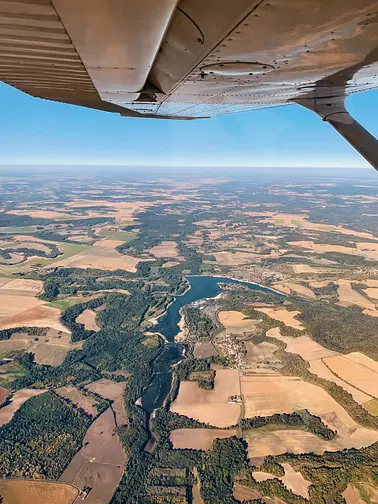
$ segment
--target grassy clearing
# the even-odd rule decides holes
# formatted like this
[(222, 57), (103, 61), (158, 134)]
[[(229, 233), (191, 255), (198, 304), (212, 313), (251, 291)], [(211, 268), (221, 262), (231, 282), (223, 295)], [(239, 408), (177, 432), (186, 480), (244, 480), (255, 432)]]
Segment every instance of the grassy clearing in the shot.
[(18, 364), (16, 363), (12, 363), (8, 365), (6, 365), (6, 369), (2, 370), (2, 366), (0, 366), (0, 375), (3, 374), (7, 373), (18, 374), (24, 374), (24, 368)]
[(15, 363), (10, 365), (0, 366), (0, 386), (5, 387), (3, 388), (8, 388), (9, 384), (16, 379), (21, 377), (21, 376), (25, 375), (25, 371), (23, 367)]
[(378, 399), (373, 399), (363, 404), (363, 407), (369, 411), (369, 413), (375, 416), (378, 416)]
[(29, 263), (33, 265), (37, 264), (41, 264), (44, 266), (48, 266), (48, 265), (71, 257), (82, 252), (83, 252), (91, 247), (90, 245), (80, 245), (68, 243), (62, 243), (63, 249), (63, 255), (61, 255), (56, 258), (49, 259), (39, 258)]
[(139, 225), (142, 223), (138, 220), (125, 220), (127, 221), (122, 221), (119, 225), (122, 227), (124, 227), (132, 225)]
[(20, 234), (35, 232), (37, 227), (33, 226), (28, 226), (14, 227), (10, 226), (8, 227), (1, 227), (0, 230), (1, 233), (6, 233), (15, 234), (22, 233)]
[(136, 238), (136, 233), (125, 231), (115, 231), (109, 234), (105, 233), (100, 233), (100, 236), (104, 236), (106, 240), (116, 240), (125, 242), (125, 243), (130, 241)]
[(367, 504), (372, 504), (375, 502), (371, 500), (370, 497), (364, 488), (359, 484), (355, 484), (355, 486), (362, 500)]
[(159, 340), (157, 336), (148, 336), (142, 343), (145, 347), (150, 348), (156, 348), (159, 344)]
[(46, 306), (61, 309), (59, 310), (63, 311), (72, 306), (79, 303), (83, 302), (83, 299), (79, 298), (73, 298), (58, 300), (47, 303)]

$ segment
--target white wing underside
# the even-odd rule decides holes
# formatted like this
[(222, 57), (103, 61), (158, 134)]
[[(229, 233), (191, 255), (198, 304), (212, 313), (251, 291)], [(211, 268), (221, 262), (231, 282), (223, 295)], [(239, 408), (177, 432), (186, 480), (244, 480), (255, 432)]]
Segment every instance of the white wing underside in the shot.
[(378, 0), (368, 0), (180, 0), (0, 0), (0, 80), (34, 96), (119, 113), (123, 115), (191, 119), (232, 113), (286, 104), (304, 98), (342, 96), (377, 87), (378, 33)]

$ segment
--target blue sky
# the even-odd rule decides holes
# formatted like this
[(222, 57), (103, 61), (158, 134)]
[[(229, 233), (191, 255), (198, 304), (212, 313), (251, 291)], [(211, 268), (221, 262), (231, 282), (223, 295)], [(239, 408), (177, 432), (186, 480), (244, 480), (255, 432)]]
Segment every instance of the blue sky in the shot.
[[(146, 119), (123, 118), (117, 115), (35, 99), (0, 82), (0, 164), (72, 164), (178, 166), (228, 166), (347, 167), (368, 167), (367, 163), (327, 124), (312, 112), (297, 105), (288, 106), (197, 121), (170, 121)], [(350, 111), (373, 135), (378, 136), (378, 90), (353, 95), (346, 100)]]

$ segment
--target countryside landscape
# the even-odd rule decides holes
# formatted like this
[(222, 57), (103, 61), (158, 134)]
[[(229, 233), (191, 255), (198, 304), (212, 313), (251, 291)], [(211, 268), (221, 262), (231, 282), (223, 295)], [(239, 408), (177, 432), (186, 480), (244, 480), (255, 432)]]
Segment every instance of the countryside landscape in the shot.
[(5, 504), (51, 503), (126, 504), (174, 503), (181, 504), (370, 504), (378, 503), (378, 178), (366, 170), (324, 174), (237, 173), (214, 176), (103, 174), (38, 173), (31, 175), (11, 174), (0, 177), (0, 503)]

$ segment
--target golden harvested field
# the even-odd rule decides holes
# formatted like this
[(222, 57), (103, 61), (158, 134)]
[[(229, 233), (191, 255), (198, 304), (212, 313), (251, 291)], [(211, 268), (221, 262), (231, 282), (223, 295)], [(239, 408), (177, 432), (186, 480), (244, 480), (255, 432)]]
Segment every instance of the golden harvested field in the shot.
[(242, 313), (238, 311), (220, 311), (217, 316), (219, 321), (224, 326), (226, 333), (239, 334), (243, 334), (246, 332), (252, 332), (256, 329), (256, 325), (258, 321), (253, 319), (249, 319)]
[(49, 327), (63, 331), (68, 331), (60, 322), (61, 311), (51, 306), (36, 297), (42, 290), (43, 286), (43, 282), (34, 280), (20, 279), (2, 279), (0, 286), (0, 329), (4, 329), (24, 326), (31, 327)]
[(13, 252), (9, 253), (10, 257), (10, 259), (5, 259), (4, 257), (0, 257), (0, 272), (2, 271), (6, 272), (7, 271), (6, 267), (18, 264), (24, 261), (24, 256), (23, 254), (11, 253)]
[(320, 288), (327, 287), (331, 282), (331, 280), (327, 280), (321, 281), (310, 280), (309, 283), (312, 288)]
[(224, 430), (216, 429), (204, 429), (190, 428), (184, 429), (177, 429), (172, 431), (170, 435), (170, 439), (175, 449), (188, 449), (203, 450), (207, 451), (211, 448), (212, 444), (215, 439), (221, 439), (238, 435), (235, 429)]
[(158, 258), (173, 258), (177, 256), (178, 256), (177, 246), (176, 242), (172, 241), (163, 241), (162, 243), (151, 248), (149, 252), (153, 255)]
[(124, 393), (126, 382), (115, 382), (115, 381), (103, 378), (97, 381), (91, 383), (85, 386), (86, 389), (99, 395), (107, 399), (113, 400), (120, 395)]
[(9, 394), (9, 392), (8, 390), (1, 386), (0, 387), (0, 405), (4, 402), (6, 398)]
[(9, 248), (16, 249), (26, 248), (41, 251), (47, 254), (51, 254), (51, 249), (45, 245), (41, 242), (30, 240), (20, 241), (22, 240), (17, 240), (13, 239), (13, 240), (6, 242), (1, 242), (0, 245), (0, 249), (5, 249)]
[(29, 216), (34, 218), (49, 219), (71, 219), (74, 217), (71, 213), (58, 212), (51, 210), (13, 210), (5, 213), (10, 214), (17, 215), (24, 216), (22, 215)]
[(323, 223), (315, 223), (308, 221), (308, 216), (303, 214), (285, 214), (281, 213), (263, 212), (271, 216), (263, 221), (268, 222), (272, 222), (277, 225), (281, 225), (289, 227), (295, 227), (313, 231), (334, 232), (345, 235), (355, 236), (360, 238), (371, 239), (376, 239), (371, 233), (365, 232), (360, 232), (339, 226), (328, 225)]
[(173, 261), (169, 261), (165, 263), (161, 266), (164, 268), (169, 268), (177, 266), (181, 263)]
[(347, 358), (355, 362), (359, 363), (364, 366), (375, 371), (377, 374), (378, 372), (378, 362), (368, 357), (362, 353), (358, 352), (352, 352), (346, 355)]
[(296, 338), (281, 335), (279, 327), (268, 329), (266, 336), (275, 338), (287, 345), (286, 351), (291, 353), (300, 355), (305, 360), (309, 362), (313, 360), (329, 357), (337, 355), (337, 352), (327, 349), (311, 339), (307, 334)]
[(312, 453), (321, 454), (327, 451), (333, 452), (353, 448), (361, 448), (370, 445), (378, 440), (378, 436), (377, 432), (371, 429), (358, 428), (355, 432), (351, 429), (350, 434), (336, 437), (328, 442), (309, 432), (298, 429), (284, 429), (278, 428), (273, 431), (273, 426), (268, 428), (254, 429), (243, 431), (243, 438), (248, 442), (248, 453), (249, 457), (265, 457), (271, 455), (277, 455), (289, 452), (292, 453)]
[(234, 266), (246, 264), (255, 261), (256, 257), (261, 257), (257, 254), (242, 252), (235, 252), (235, 253), (223, 251), (221, 252), (216, 252), (212, 254), (216, 257), (216, 261), (219, 265), (224, 266)]
[(140, 259), (130, 256), (121, 254), (111, 248), (96, 246), (98, 247), (92, 247), (84, 251), (65, 259), (59, 260), (47, 266), (47, 268), (62, 267), (74, 267), (84, 269), (92, 268), (93, 269), (99, 269), (109, 271), (115, 271), (119, 269), (131, 272), (136, 272), (136, 267), (140, 260)]
[(378, 311), (376, 308), (374, 303), (352, 288), (352, 281), (341, 279), (338, 282), (338, 289), (339, 305), (347, 307), (353, 305), (359, 306), (363, 309), (363, 313), (376, 317), (378, 316)]
[(256, 500), (260, 498), (262, 494), (260, 494), (254, 490), (250, 489), (239, 484), (235, 483), (234, 486), (233, 491), (233, 495), (235, 499), (242, 502), (252, 500)]
[(9, 340), (0, 341), (0, 355), (16, 349), (24, 349), (30, 352), (34, 353), (36, 363), (57, 366), (61, 364), (70, 350), (82, 348), (83, 342), (71, 343), (71, 333), (63, 332), (50, 328), (45, 336), (40, 336), (36, 337), (26, 333), (14, 333)]
[(114, 416), (110, 407), (104, 412), (90, 425), (83, 442), (83, 447), (75, 455), (59, 479), (60, 482), (75, 484), (81, 490), (88, 486), (92, 488), (85, 502), (89, 504), (108, 504), (122, 476), (127, 458), (119, 439), (115, 432), (115, 425)]
[(96, 317), (97, 313), (92, 310), (88, 309), (86, 309), (76, 318), (76, 322), (80, 324), (83, 324), (86, 330), (98, 332), (100, 329), (96, 322)]
[(70, 238), (76, 242), (78, 242), (81, 244), (90, 244), (93, 242), (93, 238), (92, 238), (87, 235), (73, 235), (75, 236)]
[(340, 355), (340, 354), (331, 350), (327, 349), (316, 342), (306, 335), (296, 338), (282, 336), (278, 327), (267, 331), (266, 335), (278, 339), (287, 345), (285, 351), (291, 353), (299, 355), (310, 364), (309, 370), (316, 375), (322, 378), (332, 381), (343, 388), (353, 396), (354, 400), (360, 404), (363, 404), (371, 399), (367, 394), (357, 389), (339, 378), (324, 364), (323, 359)]
[(371, 397), (361, 390), (359, 390), (348, 383), (342, 380), (335, 375), (325, 364), (322, 359), (311, 361), (309, 370), (314, 374), (321, 378), (323, 378), (333, 382), (340, 386), (345, 390), (352, 395), (354, 400), (359, 404), (363, 405), (367, 409), (366, 403), (371, 401)]
[(47, 481), (6, 480), (0, 480), (0, 494), (2, 498), (2, 504), (52, 504), (73, 504), (79, 493), (78, 489), (72, 485)]
[(370, 298), (373, 299), (378, 300), (378, 287), (369, 287), (363, 290), (366, 295)]
[(276, 477), (276, 476), (270, 473), (262, 471), (253, 471), (253, 473), (252, 474), (254, 479), (258, 482), (266, 481), (268, 480), (275, 479)]
[(366, 284), (370, 287), (378, 287), (378, 279), (367, 279), (362, 282)]
[(307, 264), (294, 264), (290, 266), (292, 266), (294, 273), (299, 274), (319, 274), (328, 273), (330, 269), (319, 267), (314, 267)]
[[(342, 495), (346, 501), (347, 504), (364, 504), (367, 502), (366, 501), (362, 499), (358, 491), (353, 485), (349, 484), (346, 489), (342, 494)], [(370, 501), (371, 504), (375, 501)]]
[(11, 238), (15, 241), (26, 241), (35, 243), (36, 242), (43, 242), (48, 240), (43, 240), (37, 237), (33, 236), (19, 234), (16, 234)]
[(301, 296), (307, 297), (308, 298), (315, 299), (316, 297), (315, 293), (309, 288), (300, 284), (291, 282), (288, 282), (284, 284), (276, 284), (275, 286), (279, 291), (280, 289), (279, 285), (280, 286), (286, 287), (291, 291)]
[(371, 260), (378, 260), (378, 250), (356, 248), (343, 246), (342, 245), (324, 244), (315, 243), (310, 240), (303, 240), (299, 241), (289, 242), (289, 245), (303, 248), (308, 249), (321, 254), (329, 252), (336, 252), (336, 253), (352, 255), (365, 257)]
[(356, 247), (363, 252), (373, 252), (378, 254), (378, 242), (356, 242)]
[(226, 369), (224, 370), (217, 370), (214, 385), (214, 390), (206, 390), (199, 388), (196, 382), (185, 381), (181, 381), (178, 396), (171, 406), (171, 411), (197, 420), (221, 428), (229, 427), (237, 423), (240, 415), (241, 406), (236, 404), (228, 404), (228, 399), (230, 395), (240, 395), (239, 374), (238, 370)]
[[(131, 222), (135, 219), (134, 214), (144, 210), (155, 204), (154, 202), (135, 201), (129, 202), (123, 202), (104, 200), (98, 200), (94, 201), (87, 199), (89, 200), (84, 200), (68, 202), (66, 206), (70, 208), (79, 208), (93, 206), (103, 206), (108, 207), (108, 216), (111, 211), (111, 216), (120, 222)], [(103, 216), (104, 214), (96, 211), (90, 212), (87, 211), (89, 217)]]
[(110, 240), (104, 239), (102, 240), (96, 241), (93, 245), (93, 246), (98, 247), (104, 247), (114, 249), (118, 246), (122, 245), (124, 242), (125, 241), (114, 240)]
[(195, 345), (194, 352), (194, 356), (196, 359), (207, 358), (218, 355), (218, 351), (215, 348), (212, 342), (207, 342), (205, 343), (198, 343)]
[(280, 307), (278, 308), (255, 308), (256, 311), (263, 313), (273, 319), (282, 322), (286, 325), (293, 328), (300, 330), (304, 330), (303, 324), (294, 317), (302, 312), (296, 311), (290, 311), (285, 308)]
[(367, 361), (372, 361), (371, 364), (367, 362), (363, 364), (354, 358), (355, 352), (354, 354), (340, 355), (324, 359), (324, 363), (329, 367), (332, 372), (345, 381), (355, 387), (363, 391), (373, 397), (378, 399), (378, 376), (377, 363), (364, 356)]
[(378, 439), (378, 432), (360, 428), (344, 409), (325, 391), (321, 388), (295, 377), (277, 376), (248, 376), (242, 375), (240, 379), (241, 383), (241, 390), (244, 400), (246, 418), (252, 418), (258, 416), (268, 416), (278, 413), (288, 413), (306, 409), (312, 414), (320, 417), (330, 428), (338, 431), (339, 436), (349, 436), (354, 429), (353, 436), (366, 436), (369, 443), (372, 438)]
[(207, 228), (215, 224), (217, 224), (217, 220), (205, 219), (203, 220), (202, 220), (194, 222), (192, 223), (194, 224), (201, 227), (205, 227)]
[(83, 394), (80, 390), (73, 386), (64, 386), (54, 390), (60, 396), (64, 398), (68, 399), (79, 408), (81, 408), (93, 417), (97, 416), (97, 410), (95, 406), (98, 402), (96, 399), (88, 395)]
[(308, 500), (309, 497), (309, 490), (308, 490), (312, 483), (304, 478), (301, 473), (296, 471), (287, 463), (283, 463), (282, 465), (285, 471), (285, 475), (279, 478), (285, 486), (295, 494), (300, 495)]
[(30, 309), (43, 305), (44, 303), (38, 299), (25, 296), (8, 295), (4, 294), (0, 294), (0, 325), (8, 318), (23, 312)]
[(118, 427), (119, 427), (127, 423), (128, 419), (125, 409), (124, 398), (124, 394), (126, 386), (126, 382), (117, 382), (104, 378), (99, 380), (91, 383), (85, 387), (88, 390), (97, 394), (106, 399), (109, 399), (113, 401), (111, 408), (114, 412), (116, 419), (116, 423)]
[[(48, 306), (38, 299), (24, 296), (4, 296), (0, 295), (0, 303), (2, 303), (2, 308), (0, 308), (0, 329), (20, 327), (49, 327), (66, 333), (68, 330), (60, 321), (60, 317), (61, 313), (59, 309)], [(32, 303), (26, 303), (28, 299)]]
[(46, 392), (46, 390), (34, 389), (22, 389), (15, 392), (12, 397), (10, 404), (0, 408), (0, 427), (10, 422), (13, 416), (18, 409), (29, 399), (34, 396), (42, 394)]
[(12, 295), (21, 296), (36, 297), (42, 292), (43, 288), (43, 282), (38, 280), (17, 279), (13, 279), (3, 278), (0, 284), (0, 295)]

